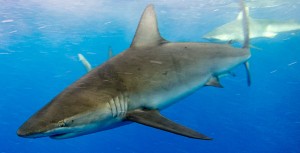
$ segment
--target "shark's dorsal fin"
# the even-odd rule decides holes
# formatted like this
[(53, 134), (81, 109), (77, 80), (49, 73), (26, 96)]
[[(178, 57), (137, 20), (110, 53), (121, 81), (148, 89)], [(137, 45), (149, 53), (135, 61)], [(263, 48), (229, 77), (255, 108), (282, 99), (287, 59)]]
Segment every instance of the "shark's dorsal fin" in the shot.
[(113, 53), (111, 46), (109, 46), (108, 51), (108, 61), (110, 59), (114, 56)]
[[(236, 20), (242, 20), (243, 18), (243, 11), (239, 12), (238, 16), (237, 16)], [(249, 7), (245, 6), (245, 10), (248, 18), (250, 18), (249, 13)]]
[(173, 133), (192, 138), (199, 139), (207, 140), (211, 140), (212, 139), (208, 137), (193, 130), (178, 124), (164, 117), (156, 110), (142, 110), (138, 109), (140, 110), (135, 110), (127, 113), (126, 118), (128, 120), (132, 121), (145, 125), (159, 129)]
[(132, 47), (149, 47), (156, 46), (165, 42), (166, 42), (160, 35), (158, 28), (156, 16), (153, 5), (148, 5), (143, 14), (141, 18), (137, 29), (132, 43), (131, 46)]

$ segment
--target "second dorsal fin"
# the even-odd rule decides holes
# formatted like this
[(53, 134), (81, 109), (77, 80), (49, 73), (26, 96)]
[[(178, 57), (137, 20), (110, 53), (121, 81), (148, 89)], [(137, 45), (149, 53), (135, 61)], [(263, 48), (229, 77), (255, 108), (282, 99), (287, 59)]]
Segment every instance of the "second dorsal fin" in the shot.
[(137, 29), (132, 43), (131, 46), (132, 47), (149, 47), (156, 46), (166, 41), (161, 37), (158, 29), (156, 16), (153, 5), (148, 5), (143, 14), (141, 18)]

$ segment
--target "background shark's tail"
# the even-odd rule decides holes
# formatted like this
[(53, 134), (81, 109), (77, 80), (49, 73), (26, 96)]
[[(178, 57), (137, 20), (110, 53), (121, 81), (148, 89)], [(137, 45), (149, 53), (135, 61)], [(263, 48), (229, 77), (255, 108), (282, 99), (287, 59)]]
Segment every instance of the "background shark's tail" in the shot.
[[(246, 7), (245, 4), (244, 0), (241, 0), (240, 3), (240, 5), (242, 13), (242, 24), (243, 28), (244, 42), (243, 47), (244, 49), (248, 49), (249, 51), (250, 47), (250, 43), (249, 32), (250, 31), (249, 26), (249, 21), (248, 16), (249, 18), (248, 12), (249, 12)], [(250, 66), (248, 61), (247, 60), (244, 64), (245, 68), (246, 68), (247, 78), (247, 83), (249, 87), (251, 85), (251, 83)]]
[(249, 43), (250, 45), (249, 30), (249, 26), (248, 11), (245, 9), (247, 9), (245, 5), (244, 0), (241, 0), (240, 4), (242, 15), (242, 23), (243, 29), (244, 41), (243, 48), (248, 48), (250, 47)]

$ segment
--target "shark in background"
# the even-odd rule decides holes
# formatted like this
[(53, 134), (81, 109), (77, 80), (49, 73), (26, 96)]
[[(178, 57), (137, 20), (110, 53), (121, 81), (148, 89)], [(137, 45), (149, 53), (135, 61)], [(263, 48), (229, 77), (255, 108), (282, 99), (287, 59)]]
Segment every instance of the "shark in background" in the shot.
[[(281, 0), (247, 0), (246, 5), (247, 6), (251, 8), (270, 8), (277, 7), (285, 5), (291, 6), (295, 4), (296, 2), (297, 1)], [(240, 6), (235, 2), (233, 2), (226, 6), (229, 7), (237, 8)]]
[(93, 69), (77, 81), (68, 87), (32, 116), (18, 129), (17, 134), (22, 137), (28, 138), (49, 137), (55, 139), (61, 139), (70, 138), (119, 127), (134, 122), (191, 138), (206, 140), (211, 140), (211, 138), (205, 135), (170, 120), (161, 115), (160, 111), (191, 94), (201, 87), (208, 86), (220, 87), (219, 76), (229, 73), (234, 68), (241, 64), (246, 64), (251, 56), (249, 45), (249, 34), (247, 17), (245, 9), (243, 12), (243, 26), (239, 27), (244, 29), (245, 42), (243, 48), (236, 48), (226, 44), (205, 43), (193, 42), (172, 42), (168, 41), (161, 36), (158, 29), (156, 14), (152, 5), (148, 5), (141, 18), (131, 45), (128, 49), (110, 59), (101, 65)]
[[(249, 29), (250, 29), (249, 34), (250, 39), (259, 38), (273, 38), (279, 34), (281, 33), (293, 31), (300, 30), (300, 24), (294, 21), (280, 21), (264, 19), (256, 19), (249, 16), (249, 8), (246, 7), (247, 15), (248, 13)], [(213, 41), (238, 42), (243, 42), (244, 40), (243, 31), (240, 27), (242, 26), (242, 12), (240, 12), (235, 20), (220, 26), (208, 33), (203, 36), (203, 38)]]

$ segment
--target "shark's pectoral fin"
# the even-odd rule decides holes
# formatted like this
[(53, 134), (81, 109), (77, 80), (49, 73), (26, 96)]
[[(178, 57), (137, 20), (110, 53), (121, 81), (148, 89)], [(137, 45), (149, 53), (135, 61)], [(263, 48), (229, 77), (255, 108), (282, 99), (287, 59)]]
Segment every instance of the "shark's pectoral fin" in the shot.
[(208, 86), (212, 86), (220, 88), (222, 88), (224, 87), (220, 84), (219, 79), (218, 77), (211, 77), (205, 85)]
[(91, 71), (92, 69), (91, 65), (88, 61), (82, 54), (78, 54), (79, 61), (81, 61), (81, 62), (84, 66), (87, 72)]
[(149, 126), (166, 131), (180, 135), (192, 138), (206, 140), (210, 140), (212, 139), (208, 137), (193, 130), (178, 124), (164, 117), (156, 110), (133, 110), (135, 111), (128, 112), (126, 118), (128, 120), (142, 124)]

